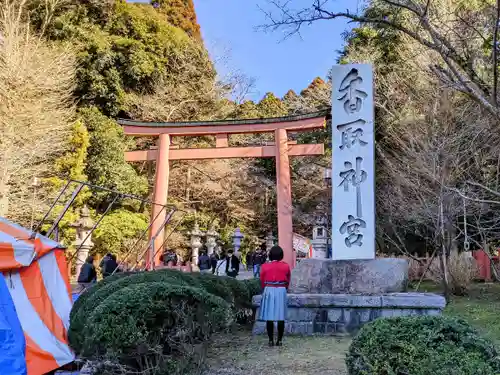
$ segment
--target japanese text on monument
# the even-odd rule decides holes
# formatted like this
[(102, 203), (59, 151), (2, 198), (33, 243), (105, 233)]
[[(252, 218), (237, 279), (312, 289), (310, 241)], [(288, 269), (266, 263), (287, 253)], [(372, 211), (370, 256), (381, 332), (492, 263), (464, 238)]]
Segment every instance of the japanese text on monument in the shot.
[(373, 105), (372, 74), (371, 65), (343, 65), (334, 67), (333, 71), (332, 124), (332, 155), (333, 177), (337, 183), (333, 184), (333, 206), (332, 225), (333, 253), (335, 259), (365, 259), (374, 257), (374, 221), (374, 200), (373, 185), (374, 177), (373, 154)]

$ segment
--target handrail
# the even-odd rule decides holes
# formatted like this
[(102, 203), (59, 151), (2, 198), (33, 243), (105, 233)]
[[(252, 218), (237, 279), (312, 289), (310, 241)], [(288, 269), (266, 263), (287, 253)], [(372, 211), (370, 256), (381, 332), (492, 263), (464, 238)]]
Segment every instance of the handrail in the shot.
[[(130, 194), (119, 192), (111, 189), (96, 185), (83, 181), (69, 179), (48, 210), (43, 217), (37, 224), (31, 234), (33, 240), (38, 232), (58, 203), (63, 195), (67, 192), (72, 183), (76, 183), (77, 185), (68, 201), (65, 204), (62, 210), (52, 224), (50, 228), (45, 235), (48, 237), (58, 229), (60, 223), (84, 187), (88, 187), (92, 190), (102, 191), (112, 193), (109, 195), (113, 198), (99, 218), (94, 224), (74, 253), (69, 259), (69, 261), (73, 260), (77, 255), (88, 239), (101, 223), (102, 221), (111, 211), (116, 202), (122, 199), (133, 199), (148, 204), (162, 206), (159, 211), (142, 232), (135, 243), (129, 249), (124, 260), (128, 259), (135, 249), (137, 253), (137, 247), (147, 233), (150, 231), (153, 224), (168, 207), (172, 208), (163, 220), (162, 224), (152, 238), (153, 242), (157, 238), (171, 219), (176, 211), (184, 212), (184, 210), (180, 209), (173, 205), (167, 205), (156, 203), (150, 200)], [(165, 245), (166, 239), (159, 249), (155, 249), (158, 251)], [(153, 246), (153, 257), (157, 254)], [(147, 252), (152, 248), (148, 243)]]
[(78, 195), (81, 191), (83, 189), (83, 185), (81, 182), (74, 191), (70, 199), (66, 204), (62, 211), (54, 222), (50, 229), (47, 232), (46, 236), (49, 237), (57, 226), (73, 203)]
[(32, 230), (31, 239), (35, 239), (36, 234), (47, 218), (50, 214), (52, 210), (55, 206), (61, 197), (67, 189), (71, 183), (72, 181), (73, 180), (68, 180), (67, 184), (65, 186), (61, 191), (50, 207), (49, 209), (44, 216), (41, 221), (39, 221), (36, 227)]

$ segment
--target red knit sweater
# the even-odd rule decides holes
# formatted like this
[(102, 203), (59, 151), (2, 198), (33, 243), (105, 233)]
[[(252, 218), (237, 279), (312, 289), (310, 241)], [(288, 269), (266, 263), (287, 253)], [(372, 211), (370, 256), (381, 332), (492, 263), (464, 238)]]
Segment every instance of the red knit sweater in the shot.
[[(272, 262), (263, 264), (261, 268), (260, 277), (262, 288), (266, 286), (284, 287), (288, 288), (290, 282), (291, 274), (290, 268), (288, 264), (282, 261), (274, 261)], [(268, 283), (281, 283), (272, 285)]]

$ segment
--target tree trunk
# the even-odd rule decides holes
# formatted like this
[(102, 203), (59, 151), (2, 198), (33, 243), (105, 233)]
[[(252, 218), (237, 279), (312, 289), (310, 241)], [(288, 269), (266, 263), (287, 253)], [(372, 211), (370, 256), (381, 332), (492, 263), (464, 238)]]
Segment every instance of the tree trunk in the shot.
[(440, 231), (441, 243), (440, 266), (442, 274), (442, 279), (444, 294), (446, 301), (449, 301), (450, 295), (449, 279), (447, 263), (447, 253), (449, 249), (447, 246), (449, 237), (447, 237), (445, 227), (446, 226), (443, 201), (440, 199)]
[(0, 216), (4, 217), (7, 216), (9, 209), (9, 187), (8, 185), (1, 182), (0, 183)]
[(447, 261), (446, 251), (444, 247), (443, 245), (443, 247), (440, 256), (440, 263), (442, 275), (442, 281), (444, 293), (445, 298), (447, 302), (449, 301), (451, 293), (450, 292), (449, 279)]

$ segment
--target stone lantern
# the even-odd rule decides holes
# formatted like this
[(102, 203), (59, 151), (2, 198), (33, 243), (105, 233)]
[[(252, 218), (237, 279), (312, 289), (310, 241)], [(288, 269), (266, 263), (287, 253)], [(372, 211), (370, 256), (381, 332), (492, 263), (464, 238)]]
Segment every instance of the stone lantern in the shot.
[(238, 256), (238, 252), (241, 246), (242, 238), (243, 240), (244, 236), (241, 232), (240, 228), (236, 228), (232, 237), (233, 240), (234, 254)]
[(272, 232), (270, 231), (266, 237), (265, 239), (266, 241), (266, 251), (269, 252), (271, 248), (275, 245), (275, 240), (276, 238), (274, 237)]
[(192, 264), (194, 269), (198, 271), (198, 266), (199, 250), (202, 246), (201, 238), (205, 235), (204, 234), (200, 229), (198, 223), (195, 223), (193, 230), (188, 233), (190, 237), (190, 244), (192, 251)]
[(209, 229), (206, 233), (205, 235), (206, 239), (206, 243), (205, 244), (207, 248), (207, 255), (209, 255), (213, 254), (216, 248), (217, 244), (217, 239), (219, 238), (219, 234), (215, 229), (214, 224), (212, 224)]
[(77, 250), (76, 263), (76, 275), (78, 276), (80, 272), (82, 266), (85, 262), (88, 256), (90, 251), (94, 245), (92, 241), (92, 235), (91, 231), (95, 224), (90, 216), (90, 212), (86, 204), (81, 210), (80, 219), (71, 225), (73, 227), (76, 229), (76, 239), (73, 244), (74, 244)]

